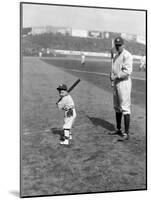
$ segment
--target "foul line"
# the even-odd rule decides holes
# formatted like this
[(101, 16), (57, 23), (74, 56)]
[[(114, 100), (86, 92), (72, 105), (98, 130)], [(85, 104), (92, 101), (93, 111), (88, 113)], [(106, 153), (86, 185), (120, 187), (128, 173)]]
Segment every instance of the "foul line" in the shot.
[[(82, 73), (80, 72), (85, 73), (94, 74), (99, 75), (108, 76), (109, 78), (109, 74), (105, 73), (95, 72), (80, 70), (70, 69), (66, 69), (74, 72), (78, 72)], [(132, 79), (137, 80), (141, 80), (145, 81), (145, 78), (137, 77), (133, 77), (132, 75)]]

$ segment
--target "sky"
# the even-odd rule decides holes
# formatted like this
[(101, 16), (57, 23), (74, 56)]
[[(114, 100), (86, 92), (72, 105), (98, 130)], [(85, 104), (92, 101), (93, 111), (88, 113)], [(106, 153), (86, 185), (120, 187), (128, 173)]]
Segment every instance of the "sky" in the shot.
[(126, 10), (97, 8), (85, 7), (61, 6), (48, 5), (30, 4), (23, 4), (22, 23), (23, 27), (42, 26), (51, 25), (49, 26), (66, 27), (77, 29), (91, 30), (104, 31), (117, 32), (121, 32), (138, 35), (145, 36), (146, 25), (145, 16), (145, 12), (143, 11)]

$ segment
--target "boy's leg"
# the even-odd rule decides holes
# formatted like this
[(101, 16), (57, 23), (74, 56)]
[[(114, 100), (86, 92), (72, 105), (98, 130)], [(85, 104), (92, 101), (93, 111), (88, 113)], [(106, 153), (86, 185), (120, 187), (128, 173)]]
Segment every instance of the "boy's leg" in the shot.
[(73, 111), (73, 115), (75, 116), (68, 118), (67, 116), (64, 120), (65, 124), (63, 125), (64, 133), (64, 138), (69, 141), (69, 139), (72, 139), (71, 130), (71, 129), (76, 117), (76, 113), (74, 109)]
[(64, 136), (64, 130), (63, 128), (60, 134), (60, 141), (64, 141), (65, 137)]
[(69, 134), (69, 139), (71, 140), (72, 139), (71, 128)]
[(68, 145), (69, 144), (70, 130), (71, 129), (64, 129), (64, 141), (61, 141), (60, 144), (63, 144)]

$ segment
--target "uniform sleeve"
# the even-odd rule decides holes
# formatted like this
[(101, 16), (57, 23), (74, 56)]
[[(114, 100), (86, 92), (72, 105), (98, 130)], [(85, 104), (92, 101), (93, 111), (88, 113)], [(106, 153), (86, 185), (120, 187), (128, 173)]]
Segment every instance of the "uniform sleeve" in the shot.
[(74, 102), (71, 96), (69, 94), (68, 97), (66, 99), (65, 109), (67, 109), (67, 110), (71, 108), (74, 108)]
[(71, 96), (69, 95), (62, 98), (62, 99), (58, 104), (58, 108), (63, 110), (67, 110), (71, 108), (74, 108), (74, 102)]
[(127, 53), (126, 52), (123, 56), (123, 63), (121, 67), (121, 70), (118, 75), (118, 78), (124, 78), (129, 75), (131, 75), (132, 71), (132, 67), (133, 59), (131, 54)]

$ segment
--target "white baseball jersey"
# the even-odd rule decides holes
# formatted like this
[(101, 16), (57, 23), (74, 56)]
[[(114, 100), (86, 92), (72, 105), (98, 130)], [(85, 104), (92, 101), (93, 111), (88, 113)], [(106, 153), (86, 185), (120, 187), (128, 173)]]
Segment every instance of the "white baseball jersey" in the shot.
[[(65, 114), (64, 112), (64, 122), (63, 129), (71, 129), (76, 117), (76, 113), (75, 106), (74, 102), (71, 96), (69, 94), (65, 96), (64, 96), (58, 104), (58, 108), (64, 110)], [(73, 116), (67, 117), (67, 113), (70, 108), (73, 110)]]
[(112, 70), (114, 75), (115, 75), (119, 78), (114, 81), (114, 93), (113, 97), (114, 103), (114, 108), (116, 112), (123, 112), (123, 114), (130, 114), (131, 98), (131, 78), (130, 76), (132, 72), (133, 68), (132, 66), (133, 60), (132, 55), (126, 50), (124, 48), (120, 55), (116, 55), (114, 60), (113, 63), (113, 68)]

